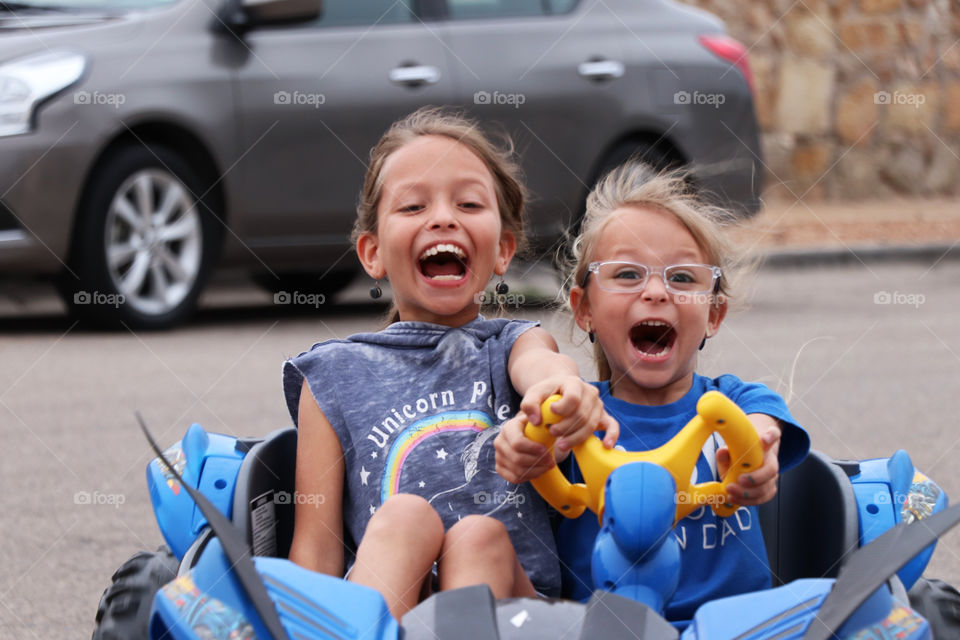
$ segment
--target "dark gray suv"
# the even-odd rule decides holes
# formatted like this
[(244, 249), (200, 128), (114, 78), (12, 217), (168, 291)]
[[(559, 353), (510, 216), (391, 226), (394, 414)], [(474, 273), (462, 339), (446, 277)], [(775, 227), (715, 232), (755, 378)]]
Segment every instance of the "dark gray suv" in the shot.
[(213, 265), (244, 266), (265, 275), (279, 289), (305, 280), (330, 295), (359, 270), (347, 238), (369, 150), (390, 122), (424, 104), (459, 105), (486, 124), (507, 131), (516, 142), (534, 199), (529, 211), (531, 237), (548, 246), (580, 215), (587, 189), (603, 171), (638, 153), (655, 166), (688, 165), (697, 185), (727, 205), (749, 213), (758, 209), (758, 136), (744, 47), (726, 36), (721, 22), (706, 13), (665, 0), (369, 0), (240, 0), (2, 0), (0, 14), (0, 274), (58, 275), (67, 303), (80, 315), (143, 328), (171, 326), (189, 314)]

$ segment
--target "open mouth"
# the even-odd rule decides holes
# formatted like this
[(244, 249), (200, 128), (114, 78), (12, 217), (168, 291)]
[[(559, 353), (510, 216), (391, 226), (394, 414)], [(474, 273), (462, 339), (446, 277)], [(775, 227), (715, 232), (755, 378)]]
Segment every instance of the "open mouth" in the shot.
[(676, 332), (672, 325), (660, 320), (646, 320), (632, 327), (630, 331), (630, 339), (635, 349), (643, 355), (654, 357), (666, 356), (672, 349), (676, 340)]
[(468, 259), (464, 250), (454, 244), (437, 244), (423, 251), (418, 258), (420, 272), (428, 279), (441, 281), (446, 280), (452, 281), (461, 279), (466, 275)]

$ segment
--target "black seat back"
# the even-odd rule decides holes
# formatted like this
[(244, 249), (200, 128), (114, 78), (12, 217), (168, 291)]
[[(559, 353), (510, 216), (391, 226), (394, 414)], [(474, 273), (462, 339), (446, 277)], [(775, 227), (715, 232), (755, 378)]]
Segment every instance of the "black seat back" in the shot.
[(803, 462), (780, 477), (778, 493), (774, 499), (758, 508), (774, 586), (779, 586), (799, 578), (820, 577), (835, 577), (848, 556), (859, 548), (859, 519), (856, 501), (851, 483), (843, 469), (822, 453), (812, 450)]
[(290, 427), (272, 432), (262, 440), (252, 445), (239, 469), (233, 503), (233, 522), (243, 532), (255, 555), (264, 555), (284, 558), (288, 556), (293, 534), (294, 517), (297, 432), (295, 428)]

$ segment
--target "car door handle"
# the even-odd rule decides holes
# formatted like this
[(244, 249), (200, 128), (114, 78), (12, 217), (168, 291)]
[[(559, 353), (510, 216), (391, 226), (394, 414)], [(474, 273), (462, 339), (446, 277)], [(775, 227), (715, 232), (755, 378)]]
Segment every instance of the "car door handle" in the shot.
[(619, 78), (624, 75), (625, 68), (622, 62), (612, 60), (596, 60), (581, 63), (578, 67), (578, 73), (583, 77), (593, 80), (609, 80)]
[(405, 66), (393, 68), (389, 73), (389, 80), (394, 83), (413, 87), (420, 86), (424, 84), (434, 84), (438, 82), (441, 76), (439, 69), (433, 66), (425, 65), (418, 65), (414, 66)]

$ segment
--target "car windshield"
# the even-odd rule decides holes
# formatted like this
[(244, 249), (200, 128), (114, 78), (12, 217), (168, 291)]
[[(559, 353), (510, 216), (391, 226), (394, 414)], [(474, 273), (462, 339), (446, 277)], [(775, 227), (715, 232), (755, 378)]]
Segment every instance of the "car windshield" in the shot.
[(106, 11), (121, 10), (144, 9), (173, 4), (178, 0), (8, 0), (0, 0), (0, 11), (20, 12), (37, 10), (42, 11), (74, 11), (101, 10)]

